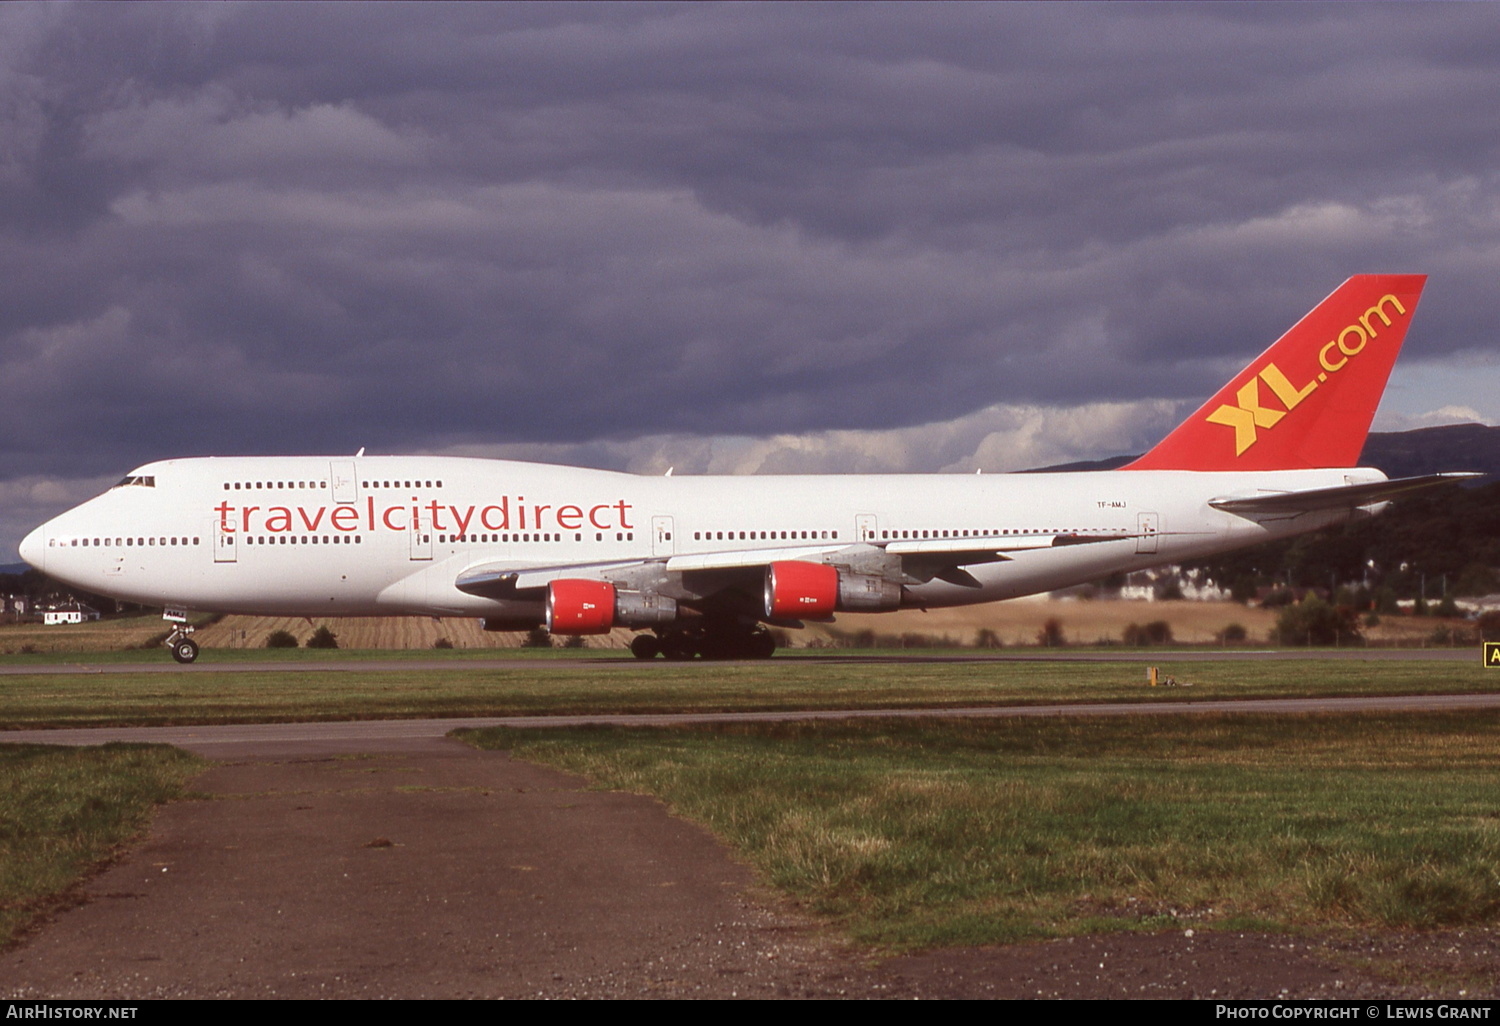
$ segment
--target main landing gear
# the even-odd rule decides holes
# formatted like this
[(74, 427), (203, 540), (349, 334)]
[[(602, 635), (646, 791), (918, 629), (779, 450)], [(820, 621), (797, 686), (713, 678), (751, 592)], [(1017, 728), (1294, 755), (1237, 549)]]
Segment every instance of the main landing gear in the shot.
[(636, 636), (630, 646), (632, 654), (638, 659), (649, 660), (660, 654), (669, 661), (684, 661), (696, 658), (717, 660), (770, 658), (776, 648), (775, 639), (763, 624), (750, 627), (723, 625), (710, 629), (700, 627), (665, 631), (658, 635), (644, 633)]

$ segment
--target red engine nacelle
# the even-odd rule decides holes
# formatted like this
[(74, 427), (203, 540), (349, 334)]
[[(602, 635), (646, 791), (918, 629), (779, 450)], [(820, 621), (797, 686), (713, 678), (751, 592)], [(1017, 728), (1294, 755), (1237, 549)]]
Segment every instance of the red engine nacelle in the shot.
[(772, 562), (767, 568), (765, 580), (765, 615), (771, 619), (826, 619), (834, 613), (839, 598), (839, 572), (834, 566), (800, 561)]
[(607, 633), (615, 623), (615, 587), (608, 582), (577, 579), (563, 579), (549, 582), (545, 608), (547, 629), (550, 633), (565, 635), (586, 635)]

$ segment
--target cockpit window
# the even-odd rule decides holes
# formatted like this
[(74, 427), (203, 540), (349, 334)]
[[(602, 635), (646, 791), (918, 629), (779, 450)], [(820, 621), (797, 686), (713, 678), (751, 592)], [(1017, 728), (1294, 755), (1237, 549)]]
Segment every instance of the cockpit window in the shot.
[(128, 475), (112, 487), (116, 488), (130, 486), (155, 487), (155, 480), (154, 475)]

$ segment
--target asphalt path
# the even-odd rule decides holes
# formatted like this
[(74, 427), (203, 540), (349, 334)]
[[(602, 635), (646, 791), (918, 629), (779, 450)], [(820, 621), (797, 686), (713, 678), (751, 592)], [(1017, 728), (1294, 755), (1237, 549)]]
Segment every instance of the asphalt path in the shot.
[(1500, 708), (1500, 695), (1454, 695), (800, 712), (397, 720), (4, 732), (3, 741), (82, 745), (119, 741), (164, 742), (204, 754), (214, 766), (192, 783), (195, 797), (160, 808), (145, 842), (69, 895), (67, 904), (0, 959), (0, 993), (13, 999), (210, 997), (714, 997), (1342, 997), (1406, 993), (1327, 952), (1272, 936), (1182, 932), (940, 952), (873, 963), (756, 883), (714, 837), (645, 796), (595, 791), (578, 778), (468, 747), (444, 735), (459, 727), (594, 724), (652, 725), (859, 718), (1183, 715), (1223, 712), (1300, 713)]

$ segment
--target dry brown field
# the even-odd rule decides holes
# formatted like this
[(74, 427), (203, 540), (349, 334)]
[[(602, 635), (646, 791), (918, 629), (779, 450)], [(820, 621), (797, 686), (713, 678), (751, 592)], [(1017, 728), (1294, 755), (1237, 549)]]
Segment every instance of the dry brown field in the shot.
[[(456, 649), (512, 649), (520, 647), (527, 635), (519, 632), (485, 632), (476, 618), (391, 617), (387, 618), (321, 618), (311, 621), (305, 618), (228, 616), (217, 623), (199, 630), (194, 637), (204, 648), (264, 648), (269, 635), (278, 630), (290, 632), (303, 646), (318, 627), (326, 625), (336, 635), (340, 648), (355, 649), (415, 650), (432, 649), (443, 638)], [(625, 648), (635, 632), (617, 629), (609, 635), (585, 638), (586, 646), (593, 648)]]
[[(1248, 644), (1267, 644), (1280, 611), (1224, 602), (1059, 599), (1037, 596), (983, 605), (885, 614), (840, 614), (835, 625), (812, 624), (800, 634), (810, 637), (834, 637), (868, 629), (884, 637), (908, 632), (946, 639), (954, 645), (973, 645), (980, 629), (991, 629), (1005, 645), (1036, 645), (1039, 633), (1048, 619), (1058, 619), (1067, 644), (1120, 644), (1127, 626), (1166, 620), (1177, 643), (1215, 644), (1226, 627), (1236, 623), (1246, 628)], [(1465, 627), (1463, 619), (1383, 617), (1379, 625), (1362, 629), (1369, 640), (1382, 645), (1423, 645), (1440, 626)]]
[[(1047, 619), (1059, 620), (1066, 643), (1084, 645), (1119, 643), (1128, 625), (1163, 620), (1170, 624), (1175, 641), (1187, 644), (1214, 644), (1227, 626), (1237, 623), (1247, 630), (1247, 645), (1265, 644), (1276, 620), (1276, 612), (1229, 603), (1054, 599), (1039, 597), (969, 607), (877, 614), (841, 614), (835, 624), (810, 624), (805, 630), (787, 632), (792, 647), (825, 646), (863, 630), (871, 630), (882, 640), (921, 634), (928, 644), (973, 645), (980, 630), (991, 630), (1005, 646), (1032, 646)], [(338, 618), (318, 619), (230, 616), (199, 630), (195, 638), (208, 649), (262, 648), (272, 631), (286, 630), (304, 644), (316, 628), (325, 624), (337, 635), (341, 649), (429, 650), (442, 638), (458, 649), (509, 649), (521, 646), (523, 633), (486, 633), (473, 618)], [(79, 625), (0, 624), (0, 653), (117, 651), (144, 645), (167, 627), (159, 617), (146, 615)], [(1383, 618), (1379, 626), (1364, 629), (1367, 637), (1377, 644), (1422, 646), (1441, 625), (1463, 627), (1463, 621), (1400, 616)], [(625, 648), (634, 634), (631, 630), (615, 630), (608, 635), (584, 639), (587, 648)]]
[(119, 651), (140, 646), (168, 628), (158, 614), (105, 619), (93, 623), (48, 626), (30, 622), (0, 624), (0, 654), (16, 654), (29, 651), (38, 653)]
[(1251, 641), (1264, 641), (1275, 622), (1276, 612), (1245, 607), (1237, 604), (1178, 601), (1161, 602), (1069, 599), (1034, 597), (982, 605), (921, 611), (907, 610), (889, 614), (841, 614), (833, 625), (812, 624), (804, 634), (827, 636), (870, 630), (881, 636), (911, 633), (946, 639), (953, 645), (973, 645), (980, 629), (992, 630), (1004, 645), (1035, 645), (1045, 622), (1053, 618), (1060, 622), (1065, 642), (1072, 644), (1120, 643), (1127, 626), (1161, 620), (1170, 624), (1175, 641), (1198, 644), (1215, 642), (1221, 631), (1234, 622), (1245, 628)]

